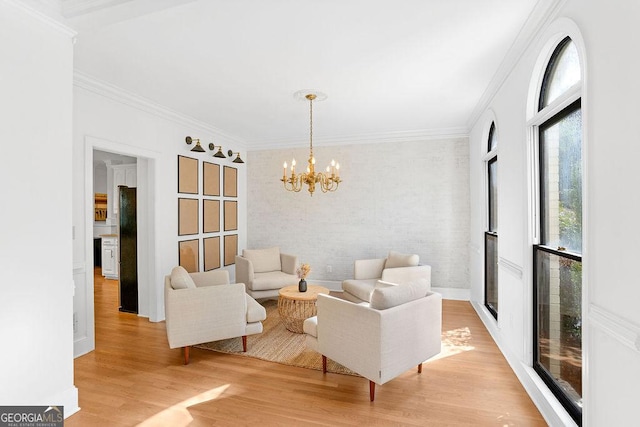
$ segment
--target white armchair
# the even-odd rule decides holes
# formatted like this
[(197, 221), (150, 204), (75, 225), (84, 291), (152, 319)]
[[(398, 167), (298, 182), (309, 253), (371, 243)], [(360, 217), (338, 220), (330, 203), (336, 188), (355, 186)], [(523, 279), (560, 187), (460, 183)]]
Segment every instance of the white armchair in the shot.
[(297, 284), (298, 278), (296, 274), (297, 260), (297, 256), (281, 253), (278, 247), (263, 249), (244, 249), (241, 256), (235, 256), (236, 281), (246, 283), (247, 293), (256, 299), (277, 297), (280, 289), (286, 286)]
[(429, 290), (431, 286), (431, 267), (428, 265), (419, 265), (419, 257), (417, 254), (407, 255), (391, 251), (387, 258), (356, 260), (354, 263), (354, 278), (342, 281), (343, 297), (353, 302), (369, 302), (371, 294), (379, 280), (399, 284), (404, 284), (419, 281), (426, 281)]
[(370, 384), (370, 400), (373, 401), (375, 396), (375, 384), (382, 385), (416, 365), (420, 374), (422, 370), (422, 363), (441, 351), (442, 301), (440, 294), (429, 292), (423, 284), (417, 283), (404, 286), (394, 286), (375, 288), (371, 298), (371, 305), (364, 303), (355, 303), (326, 295), (318, 295), (317, 316), (307, 319), (304, 324), (307, 346), (323, 355), (323, 372), (326, 372), (326, 360), (329, 358), (368, 379)]
[(244, 351), (246, 351), (247, 335), (261, 333), (263, 329), (261, 322), (266, 319), (266, 310), (245, 292), (245, 285), (241, 283), (229, 284), (229, 273), (225, 269), (199, 273), (187, 273), (183, 267), (175, 267), (170, 275), (165, 276), (165, 308), (166, 328), (169, 345), (171, 349), (182, 347), (184, 351), (184, 363), (189, 364), (189, 346), (207, 342), (236, 337), (242, 337)]

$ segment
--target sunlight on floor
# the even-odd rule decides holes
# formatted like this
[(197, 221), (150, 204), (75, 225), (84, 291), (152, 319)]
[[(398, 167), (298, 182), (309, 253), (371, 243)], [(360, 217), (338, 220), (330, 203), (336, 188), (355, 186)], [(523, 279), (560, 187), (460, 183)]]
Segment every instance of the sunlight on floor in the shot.
[(222, 395), (231, 385), (227, 384), (205, 392), (178, 403), (149, 418), (138, 425), (140, 427), (163, 426), (174, 426), (176, 427), (189, 425), (193, 420), (188, 408), (195, 405), (216, 399)]
[(442, 333), (442, 348), (440, 353), (429, 360), (432, 361), (456, 355), (465, 352), (474, 350), (476, 348), (469, 344), (471, 337), (471, 333), (469, 327), (464, 327), (453, 330), (450, 330)]
[(496, 421), (503, 427), (509, 427), (516, 426), (517, 424), (514, 420), (510, 420), (511, 416), (509, 412), (507, 412), (507, 413), (498, 417)]

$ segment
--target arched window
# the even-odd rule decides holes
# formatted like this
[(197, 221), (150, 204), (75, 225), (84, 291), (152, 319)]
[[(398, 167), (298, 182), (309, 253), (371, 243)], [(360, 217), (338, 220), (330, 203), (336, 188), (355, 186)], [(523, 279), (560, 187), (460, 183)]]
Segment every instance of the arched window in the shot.
[(487, 169), (487, 228), (485, 234), (485, 306), (497, 321), (498, 315), (498, 270), (497, 266), (498, 258), (498, 188), (497, 175), (498, 171), (497, 154), (497, 137), (496, 133), (495, 122), (492, 122), (489, 129), (486, 161)]
[(582, 401), (582, 138), (583, 131), (581, 101), (581, 68), (577, 49), (572, 40), (568, 37), (558, 43), (547, 64), (540, 89), (538, 103), (538, 113), (533, 121), (537, 136), (538, 207), (537, 242), (534, 246), (534, 320), (533, 367), (576, 421), (581, 425)]

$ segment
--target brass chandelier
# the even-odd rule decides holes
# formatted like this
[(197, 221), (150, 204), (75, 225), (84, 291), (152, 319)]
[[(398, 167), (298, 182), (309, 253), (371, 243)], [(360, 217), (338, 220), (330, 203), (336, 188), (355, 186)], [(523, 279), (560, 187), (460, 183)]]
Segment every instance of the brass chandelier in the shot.
[(324, 193), (336, 191), (341, 181), (339, 174), (340, 164), (332, 160), (330, 166), (327, 167), (325, 172), (315, 172), (315, 165), (316, 161), (313, 152), (313, 101), (317, 98), (316, 94), (311, 93), (304, 96), (309, 101), (310, 109), (310, 153), (306, 172), (297, 174), (295, 172), (296, 162), (294, 158), (291, 163), (291, 173), (287, 179), (287, 161), (283, 165), (283, 175), (282, 180), (284, 187), (287, 191), (300, 192), (305, 183), (308, 187), (308, 191), (312, 197), (317, 184)]

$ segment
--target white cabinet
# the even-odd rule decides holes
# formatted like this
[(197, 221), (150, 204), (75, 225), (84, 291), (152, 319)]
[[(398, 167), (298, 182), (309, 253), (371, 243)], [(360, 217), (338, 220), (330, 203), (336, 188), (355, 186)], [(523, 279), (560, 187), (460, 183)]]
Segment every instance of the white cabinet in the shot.
[(124, 165), (112, 165), (111, 167), (113, 171), (113, 192), (112, 190), (113, 211), (116, 215), (118, 213), (119, 195), (118, 187), (122, 185), (129, 187), (136, 187), (137, 183), (137, 164), (126, 164)]
[(112, 279), (118, 279), (118, 238), (115, 236), (101, 236), (102, 240), (102, 274), (105, 278)]

